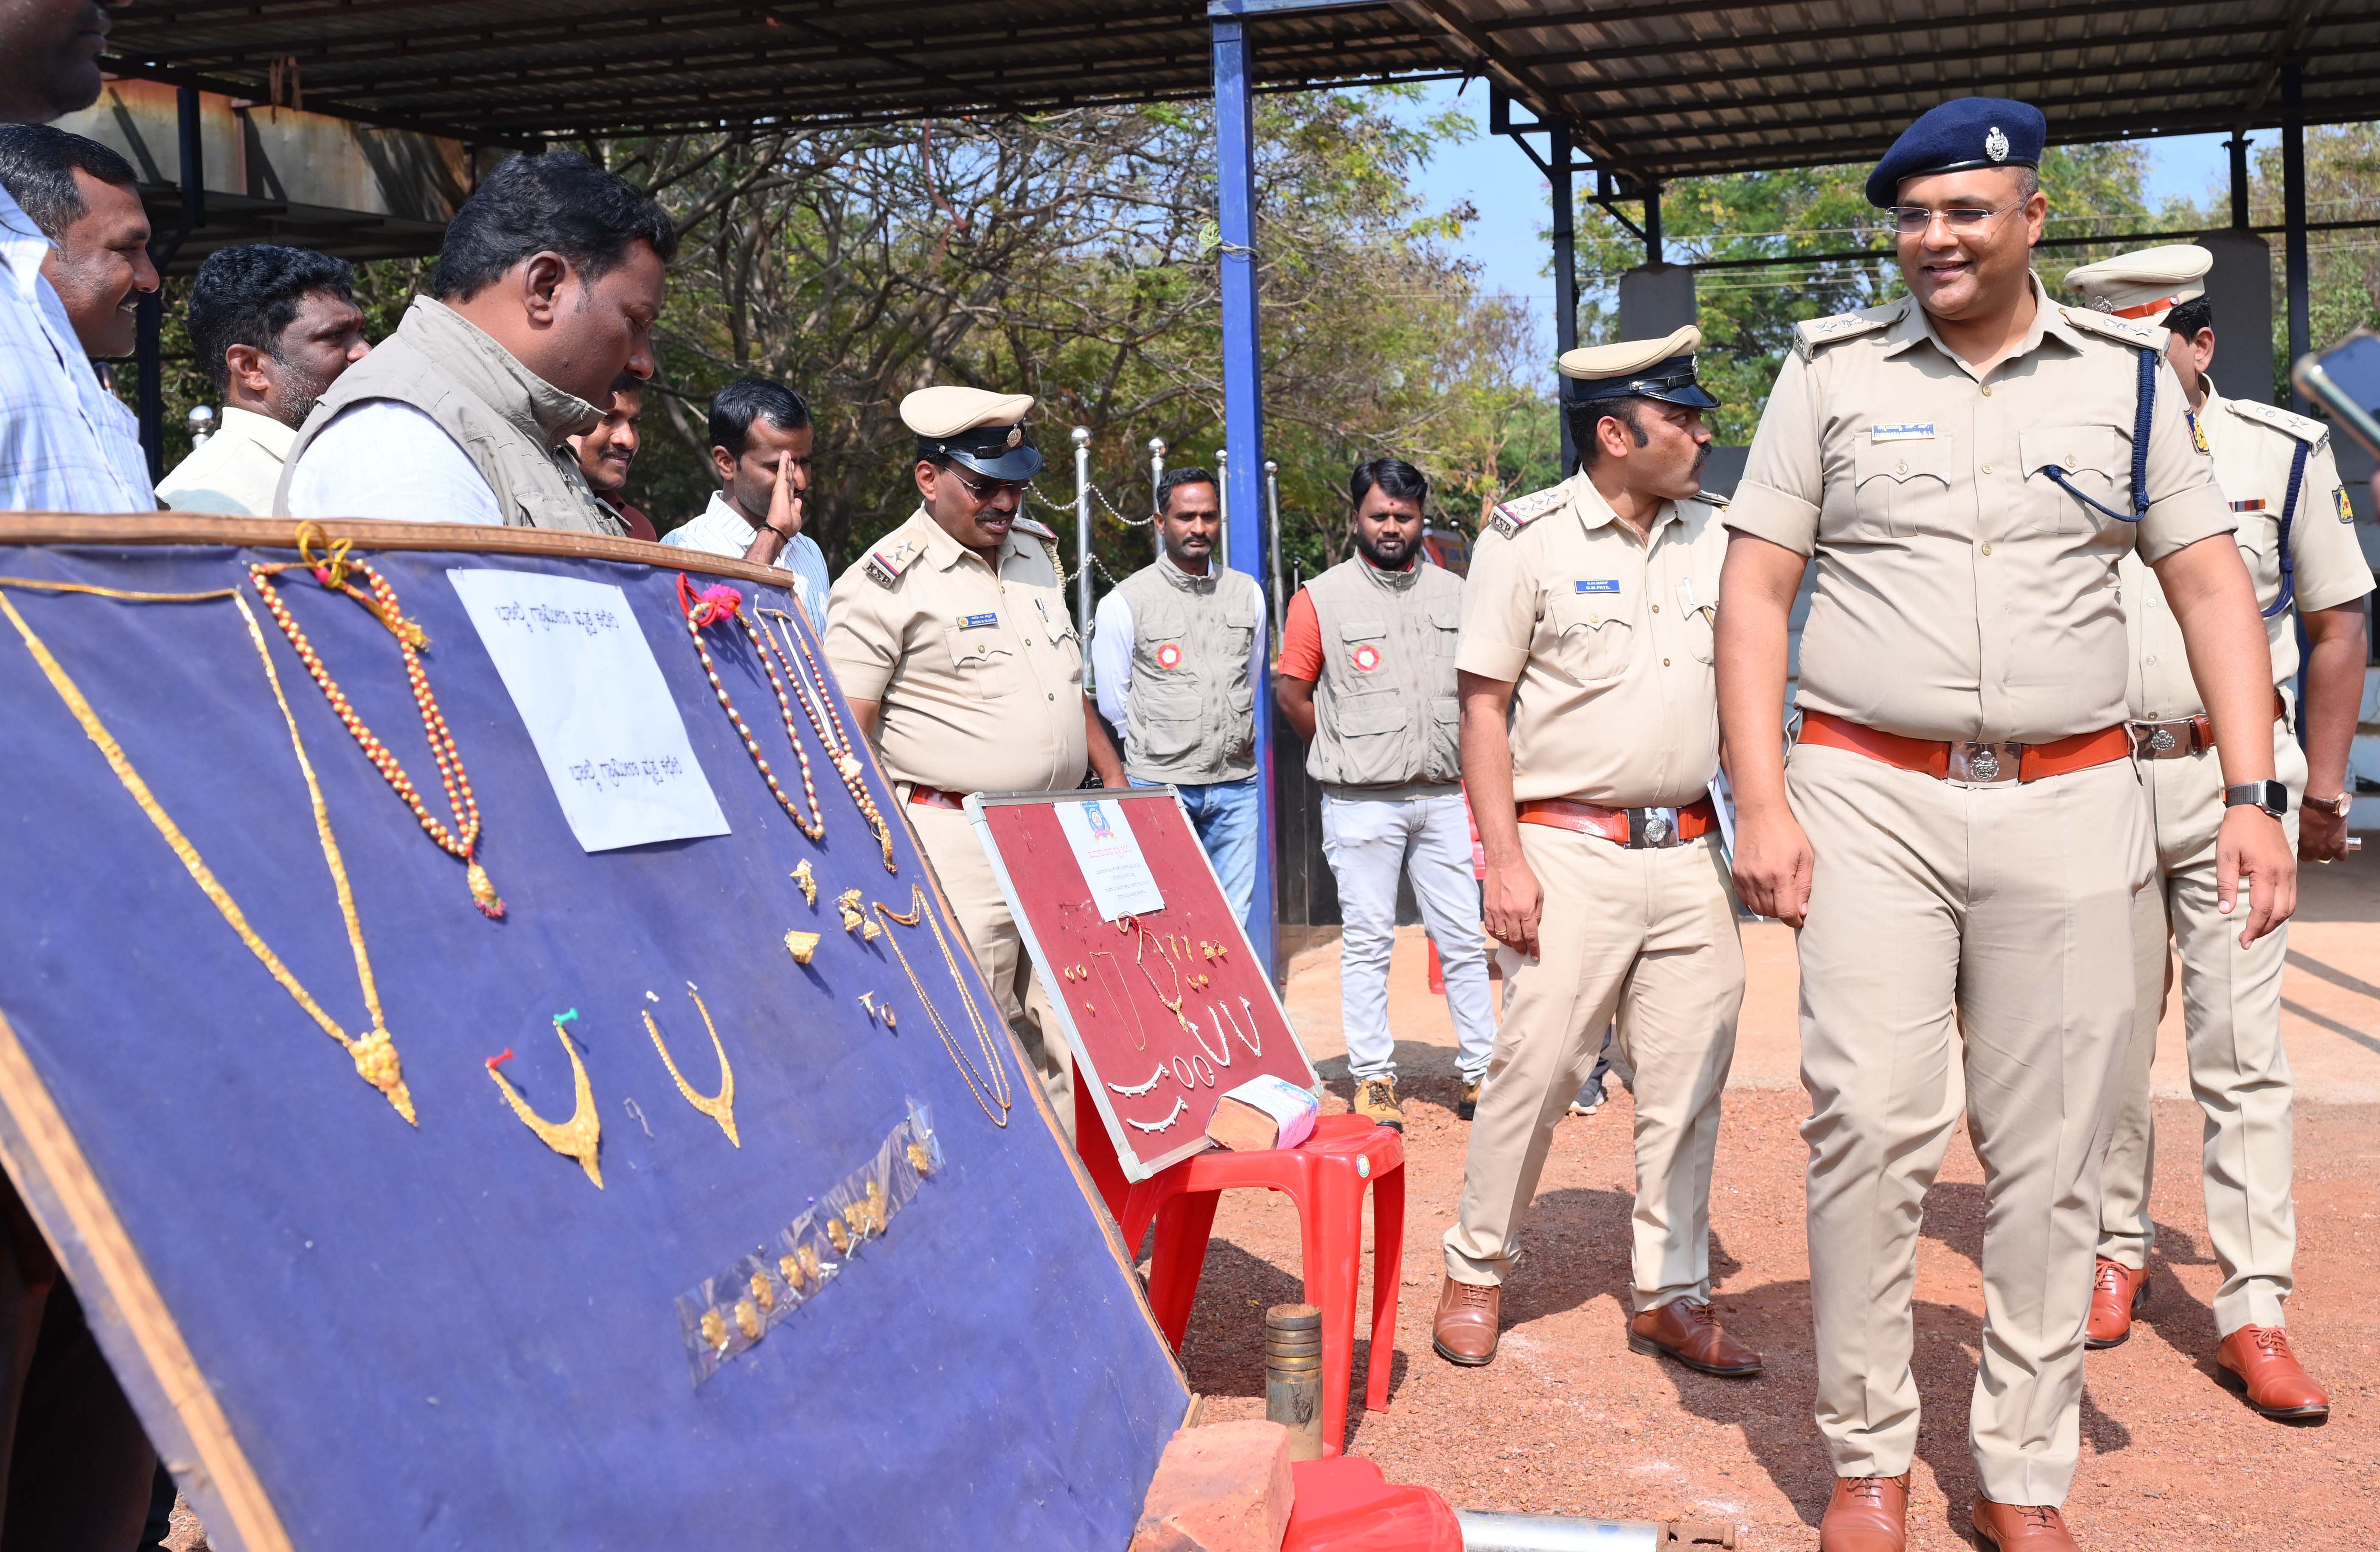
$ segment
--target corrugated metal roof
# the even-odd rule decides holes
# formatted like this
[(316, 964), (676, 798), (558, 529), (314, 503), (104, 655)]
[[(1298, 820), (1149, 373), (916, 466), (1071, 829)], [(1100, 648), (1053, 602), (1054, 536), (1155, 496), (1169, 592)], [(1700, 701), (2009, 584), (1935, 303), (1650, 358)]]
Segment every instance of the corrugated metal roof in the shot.
[[(2047, 111), (2057, 140), (2085, 141), (2278, 122), (2283, 61), (2301, 61), (2305, 117), (2319, 121), (2380, 116), (2380, 8), (2367, 0), (2254, 0), (2162, 5), (2107, 0), (1626, 0), (1581, 7), (1577, 0), (1391, 0), (1325, 10), (1268, 9), (1248, 18), (1260, 84), (1270, 88), (1480, 71), (1572, 122), (1584, 151), (1635, 177), (1852, 160), (1874, 154), (1924, 106), (1967, 92), (2022, 96)], [(124, 72), (273, 99), (273, 65), (291, 59), (307, 108), (496, 141), (769, 119), (856, 121), (1202, 97), (1210, 90), (1208, 11), (1201, 0), (138, 0), (115, 23), (114, 65)]]

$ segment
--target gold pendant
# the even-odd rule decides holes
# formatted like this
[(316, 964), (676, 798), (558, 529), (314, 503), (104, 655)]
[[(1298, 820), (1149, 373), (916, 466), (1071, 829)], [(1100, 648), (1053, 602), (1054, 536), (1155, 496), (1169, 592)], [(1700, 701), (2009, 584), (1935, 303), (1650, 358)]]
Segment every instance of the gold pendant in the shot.
[(784, 935), (783, 941), (794, 959), (801, 965), (808, 965), (820, 940), (820, 935), (813, 932), (788, 931)]
[(803, 892), (807, 903), (814, 908), (817, 900), (818, 887), (809, 860), (804, 859), (789, 875), (796, 883)]
[(576, 1160), (598, 1190), (603, 1189), (599, 1162), (600, 1119), (584, 1064), (562, 1028), (564, 1022), (577, 1016), (575, 1008), (553, 1020), (554, 1031), (569, 1058), (574, 1075), (575, 1111), (568, 1120), (558, 1124), (539, 1117), (497, 1068), (503, 1057), (490, 1058), (487, 1069), (519, 1119), (552, 1151)]
[(700, 1013), (714, 1045), (721, 1068), (721, 1086), (717, 1095), (706, 1096), (697, 1092), (686, 1080), (674, 1060), (649, 1010), (640, 1010), (650, 1034), (677, 1088), (689, 1104), (716, 1121), (733, 1145), (741, 1148), (734, 1116), (735, 1082), (732, 1069), (708, 1009), (696, 988), (688, 983), (689, 995)]

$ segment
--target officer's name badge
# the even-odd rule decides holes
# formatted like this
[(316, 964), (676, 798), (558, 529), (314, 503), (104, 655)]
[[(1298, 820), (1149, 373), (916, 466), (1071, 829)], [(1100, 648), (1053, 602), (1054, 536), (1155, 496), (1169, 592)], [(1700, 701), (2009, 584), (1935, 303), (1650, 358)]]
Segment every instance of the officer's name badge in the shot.
[(997, 625), (997, 613), (978, 613), (965, 616), (960, 618), (959, 625), (961, 629), (973, 629), (993, 627)]
[(1578, 593), (1602, 593), (1616, 594), (1621, 592), (1621, 585), (1618, 580), (1588, 580), (1581, 579), (1574, 581), (1574, 592)]
[(1872, 440), (1877, 444), (1900, 441), (1933, 439), (1937, 436), (1935, 422), (1899, 422), (1895, 423), (1876, 423), (1871, 426)]

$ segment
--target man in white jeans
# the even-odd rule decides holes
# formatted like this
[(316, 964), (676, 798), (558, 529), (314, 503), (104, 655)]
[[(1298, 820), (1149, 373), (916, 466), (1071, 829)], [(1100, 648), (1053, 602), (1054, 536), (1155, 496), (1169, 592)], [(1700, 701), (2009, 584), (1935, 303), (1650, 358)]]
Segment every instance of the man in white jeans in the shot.
[(1471, 1118), (1495, 1042), (1468, 820), (1460, 785), (1454, 660), (1463, 584), (1420, 553), (1427, 482), (1411, 464), (1385, 458), (1358, 467), (1351, 478), (1354, 556), (1305, 584), (1288, 607), (1276, 680), (1276, 697), (1292, 725), (1309, 744), (1308, 771), (1323, 786), (1323, 849), (1336, 879), (1342, 912), (1342, 1016), (1359, 1114), (1402, 1130), (1386, 996), (1399, 877), (1409, 872), (1430, 935), (1438, 945), (1460, 1048), (1461, 1118)]

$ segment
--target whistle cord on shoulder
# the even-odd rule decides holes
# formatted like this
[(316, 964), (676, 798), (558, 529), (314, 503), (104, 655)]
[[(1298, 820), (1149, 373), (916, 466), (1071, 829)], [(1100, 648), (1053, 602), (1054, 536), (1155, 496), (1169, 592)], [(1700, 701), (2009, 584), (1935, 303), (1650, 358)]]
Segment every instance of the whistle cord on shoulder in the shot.
[(2294, 564), (2290, 547), (2291, 532), (2295, 509), (2301, 493), (2304, 471), (2311, 448), (2309, 444), (2300, 440), (2293, 453), (2292, 465), (2278, 525), (2278, 559), (2280, 580), (2279, 592), (2273, 605), (2260, 612), (2267, 619), (2278, 617), (2294, 600)]
[(2086, 506), (2117, 520), (2136, 523), (2143, 519), (2152, 502), (2147, 493), (2147, 457), (2155, 398), (2155, 374), (2161, 357), (2155, 348), (2143, 347), (2139, 353), (2138, 386), (2131, 453), (2131, 513), (2121, 512), (2093, 498), (2075, 485), (2065, 470), (2053, 462), (2038, 470)]

